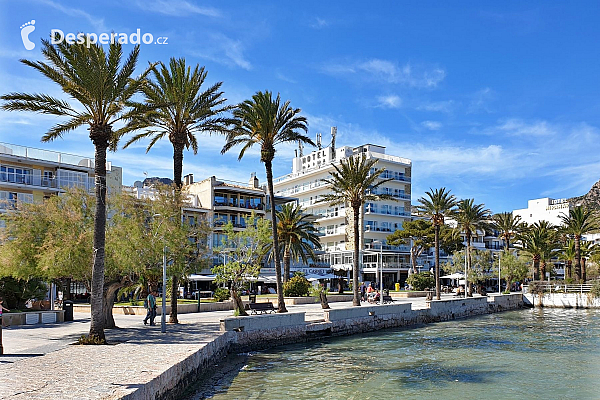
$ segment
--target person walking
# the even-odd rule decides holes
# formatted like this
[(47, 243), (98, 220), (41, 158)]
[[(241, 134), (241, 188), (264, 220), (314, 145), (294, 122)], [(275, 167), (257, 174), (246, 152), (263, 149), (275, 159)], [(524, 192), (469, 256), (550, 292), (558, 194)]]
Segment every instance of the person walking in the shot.
[(366, 290), (367, 292), (366, 286), (364, 282), (362, 282), (360, 287), (361, 297), (361, 301), (366, 301)]
[(4, 351), (2, 341), (2, 329), (3, 323), (2, 316), (2, 312), (5, 311), (9, 312), (10, 310), (4, 307), (3, 304), (3, 298), (0, 297), (0, 355), (4, 354), (3, 351)]
[(154, 320), (156, 316), (156, 304), (155, 291), (153, 291), (148, 294), (144, 305), (147, 309), (147, 313), (146, 316), (143, 321), (145, 326), (149, 320), (149, 322), (151, 326), (155, 325), (155, 324)]

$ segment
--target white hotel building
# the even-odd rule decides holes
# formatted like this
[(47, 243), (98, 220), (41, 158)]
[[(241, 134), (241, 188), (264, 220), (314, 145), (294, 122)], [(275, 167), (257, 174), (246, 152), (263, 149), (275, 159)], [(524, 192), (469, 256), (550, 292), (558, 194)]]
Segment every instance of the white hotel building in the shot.
[(336, 149), (334, 139), (331, 146), (314, 151), (309, 154), (295, 157), (292, 164), (292, 173), (274, 179), (275, 196), (296, 197), (306, 212), (316, 216), (324, 252), (318, 256), (317, 267), (329, 267), (333, 269), (352, 271), (353, 231), (352, 220), (348, 217), (352, 209), (341, 206), (332, 206), (325, 203), (318, 203), (319, 198), (330, 191), (330, 187), (321, 180), (328, 177), (334, 169), (333, 164), (339, 165), (341, 161), (363, 153), (368, 159), (377, 159), (376, 168), (386, 168), (380, 179), (392, 178), (393, 179), (376, 189), (375, 194), (390, 194), (398, 201), (384, 200), (366, 204), (361, 217), (365, 230), (361, 242), (362, 263), (360, 281), (378, 281), (379, 269), (383, 263), (383, 280), (385, 287), (392, 288), (395, 282), (403, 283), (408, 275), (409, 259), (409, 246), (391, 246), (386, 244), (386, 237), (397, 229), (401, 229), (403, 221), (411, 219), (411, 160), (395, 156), (385, 154), (385, 147), (371, 144), (367, 144), (357, 147), (344, 146)]

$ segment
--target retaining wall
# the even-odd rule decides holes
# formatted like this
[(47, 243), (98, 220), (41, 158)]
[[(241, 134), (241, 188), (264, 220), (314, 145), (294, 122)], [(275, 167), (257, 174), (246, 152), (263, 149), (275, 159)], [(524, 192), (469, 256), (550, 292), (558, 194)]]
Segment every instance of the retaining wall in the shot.
[(37, 311), (17, 313), (3, 313), (2, 318), (2, 322), (3, 326), (30, 325), (36, 324), (57, 323), (64, 322), (64, 310), (57, 310), (53, 311), (47, 310), (49, 311)]
[(526, 293), (522, 295), (527, 306), (561, 308), (600, 308), (600, 298), (594, 298), (588, 293), (545, 293), (543, 296), (535, 295), (531, 293)]

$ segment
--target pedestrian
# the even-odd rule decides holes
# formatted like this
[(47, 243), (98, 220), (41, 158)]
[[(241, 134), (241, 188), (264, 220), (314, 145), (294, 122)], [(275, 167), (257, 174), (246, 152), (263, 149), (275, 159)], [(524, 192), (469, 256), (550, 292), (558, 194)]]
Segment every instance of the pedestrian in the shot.
[(147, 309), (147, 313), (145, 318), (144, 319), (144, 324), (145, 326), (149, 320), (150, 326), (155, 325), (155, 324), (154, 320), (156, 316), (156, 304), (155, 291), (151, 291), (148, 295), (144, 303), (144, 307)]
[(10, 310), (4, 307), (3, 304), (3, 298), (0, 297), (0, 328), (2, 325), (2, 312), (4, 311), (9, 312)]
[(360, 287), (361, 297), (361, 301), (366, 301), (366, 286), (364, 282), (362, 282)]

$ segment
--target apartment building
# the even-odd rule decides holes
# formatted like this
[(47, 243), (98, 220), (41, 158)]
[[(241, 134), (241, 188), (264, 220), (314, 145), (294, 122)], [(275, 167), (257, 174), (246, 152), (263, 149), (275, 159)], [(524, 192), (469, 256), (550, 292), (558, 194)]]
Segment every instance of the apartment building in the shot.
[(365, 281), (378, 281), (379, 268), (383, 265), (383, 282), (386, 287), (393, 287), (394, 282), (403, 282), (408, 275), (409, 261), (409, 246), (391, 246), (386, 243), (386, 237), (397, 229), (401, 229), (403, 221), (410, 220), (411, 180), (412, 163), (409, 159), (386, 154), (384, 146), (369, 144), (356, 147), (343, 146), (339, 148), (335, 147), (335, 128), (332, 128), (332, 142), (330, 146), (316, 150), (307, 155), (299, 154), (292, 160), (292, 172), (274, 180), (275, 194), (279, 196), (296, 197), (307, 212), (315, 215), (321, 237), (321, 242), (324, 252), (318, 256), (317, 266), (330, 267), (334, 269), (351, 271), (354, 248), (351, 211), (349, 207), (319, 203), (320, 197), (329, 192), (331, 188), (321, 180), (329, 177), (334, 165), (339, 165), (341, 161), (352, 157), (364, 155), (368, 159), (377, 159), (376, 168), (386, 168), (380, 179), (392, 179), (371, 192), (375, 194), (387, 194), (393, 196), (395, 200), (382, 200), (366, 204), (360, 218), (364, 228), (364, 235), (360, 238), (361, 266), (361, 275), (359, 279)]
[[(0, 143), (0, 213), (17, 207), (19, 203), (29, 203), (41, 201), (45, 198), (62, 193), (67, 189), (75, 186), (90, 191), (94, 190), (94, 160), (81, 156), (5, 143)], [(108, 192), (120, 192), (122, 185), (122, 168), (106, 162)]]

